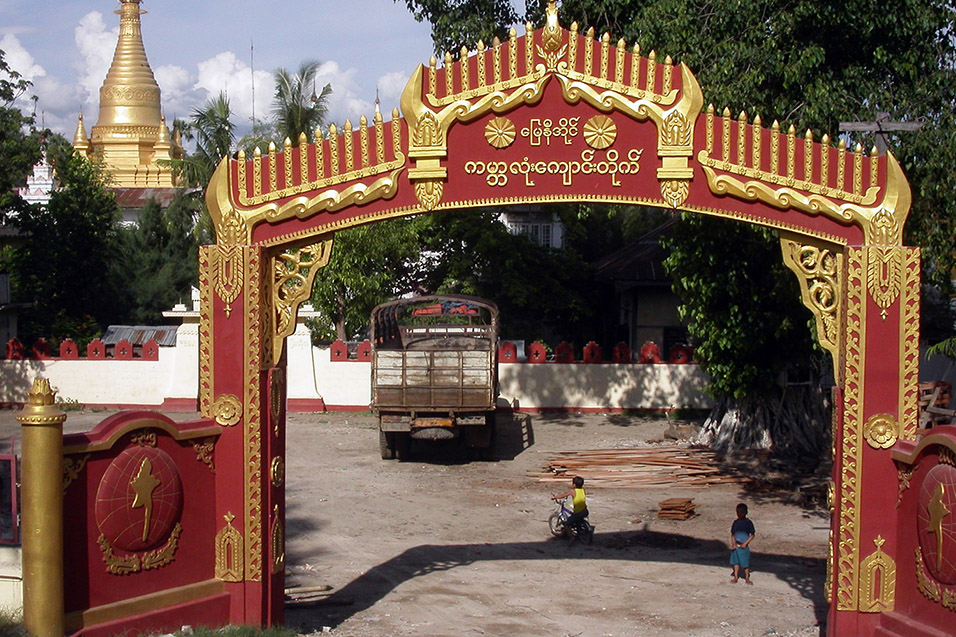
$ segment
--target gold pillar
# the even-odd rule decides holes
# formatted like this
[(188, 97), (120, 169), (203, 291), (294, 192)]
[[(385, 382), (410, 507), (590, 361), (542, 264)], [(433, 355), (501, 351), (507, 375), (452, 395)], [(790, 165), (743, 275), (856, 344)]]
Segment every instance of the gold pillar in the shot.
[(62, 427), (67, 415), (54, 406), (55, 392), (51, 390), (48, 379), (36, 378), (26, 406), (17, 417), (22, 427), (22, 553), (23, 575), (23, 619), (26, 630), (35, 637), (61, 637), (64, 633), (63, 530), (62, 486), (63, 480)]

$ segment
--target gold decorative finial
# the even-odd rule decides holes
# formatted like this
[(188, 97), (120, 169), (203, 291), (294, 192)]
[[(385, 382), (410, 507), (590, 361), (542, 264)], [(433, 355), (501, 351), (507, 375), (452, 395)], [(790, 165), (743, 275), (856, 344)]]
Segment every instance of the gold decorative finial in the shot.
[(27, 393), (28, 399), (27, 403), (32, 406), (43, 406), (55, 404), (55, 392), (51, 387), (48, 379), (39, 377), (34, 380), (33, 389)]
[(555, 0), (549, 0), (546, 10), (546, 24), (542, 32), (542, 39), (543, 47), (546, 52), (553, 53), (558, 52), (561, 46), (562, 37), (561, 28), (558, 19), (558, 12)]
[(23, 425), (41, 425), (60, 424), (66, 420), (66, 414), (55, 406), (56, 391), (52, 389), (47, 378), (37, 377), (34, 381), (32, 389), (27, 394), (27, 402), (22, 411), (15, 418)]

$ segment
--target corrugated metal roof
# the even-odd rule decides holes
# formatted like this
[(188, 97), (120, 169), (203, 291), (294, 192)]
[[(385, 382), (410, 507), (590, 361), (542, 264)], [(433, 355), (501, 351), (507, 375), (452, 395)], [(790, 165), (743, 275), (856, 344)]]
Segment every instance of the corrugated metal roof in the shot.
[(114, 345), (125, 339), (133, 345), (141, 345), (150, 340), (155, 340), (158, 345), (164, 347), (172, 347), (176, 345), (176, 338), (177, 326), (134, 326), (110, 325), (106, 330), (101, 339), (105, 345)]

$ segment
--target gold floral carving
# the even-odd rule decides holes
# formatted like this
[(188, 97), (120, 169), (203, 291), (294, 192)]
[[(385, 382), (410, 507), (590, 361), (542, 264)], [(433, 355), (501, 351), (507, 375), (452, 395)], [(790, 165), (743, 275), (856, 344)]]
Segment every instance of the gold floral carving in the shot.
[(275, 330), (272, 341), (272, 362), (279, 360), (285, 338), (292, 334), (295, 329), (298, 306), (310, 297), (315, 276), (324, 267), (328, 264), (332, 251), (332, 239), (326, 239), (309, 245), (283, 251), (275, 255), (273, 262), (274, 279), (273, 284), (273, 301), (275, 317)]
[(664, 200), (671, 206), (675, 208), (679, 207), (687, 198), (689, 194), (689, 182), (685, 180), (665, 180), (660, 181), (661, 193)]
[[(662, 164), (657, 170), (657, 176), (661, 184), (662, 198), (673, 207), (679, 207), (686, 199), (689, 187), (678, 187), (674, 182), (689, 182), (694, 175), (688, 161), (693, 154), (693, 125), (701, 111), (703, 100), (701, 90), (694, 76), (685, 65), (681, 63), (682, 90), (680, 100), (676, 99), (676, 91), (665, 99), (658, 95), (649, 95), (642, 91), (636, 102), (628, 98), (632, 91), (622, 90), (611, 82), (592, 78), (588, 80), (561, 64), (556, 77), (560, 83), (565, 100), (571, 105), (583, 101), (604, 112), (618, 111), (637, 121), (653, 121), (659, 129), (658, 153)], [(661, 103), (674, 104), (666, 110)], [(664, 73), (671, 74), (669, 67)], [(611, 90), (601, 91), (605, 86)]]
[[(729, 141), (729, 129), (725, 127), (723, 154), (713, 158), (708, 150), (701, 150), (697, 156), (712, 192), (747, 201), (760, 201), (782, 210), (793, 209), (812, 215), (822, 215), (841, 223), (854, 223), (864, 230), (864, 240), (867, 245), (886, 247), (899, 246), (902, 242), (902, 228), (911, 206), (911, 191), (898, 162), (892, 154), (885, 155), (886, 173), (886, 185), (870, 184), (865, 193), (844, 191), (841, 179), (833, 186), (808, 180), (796, 180), (792, 174), (779, 175), (775, 165), (776, 151), (772, 148), (772, 170), (768, 172), (755, 167), (731, 163), (726, 152)], [(770, 133), (771, 143), (779, 138), (774, 128)], [(844, 167), (842, 152), (838, 158), (838, 168)], [(830, 153), (829, 146), (821, 146), (821, 153)], [(887, 273), (884, 279), (893, 278)]]
[(422, 205), (426, 210), (434, 210), (440, 202), (443, 194), (443, 182), (436, 180), (430, 180), (426, 181), (420, 181), (415, 183), (415, 190), (416, 196)]
[(72, 482), (78, 478), (90, 457), (90, 454), (86, 454), (79, 458), (75, 458), (68, 456), (64, 456), (63, 463), (63, 491), (65, 492)]
[(242, 256), (241, 247), (234, 245), (220, 245), (213, 251), (214, 267), (216, 271), (214, 288), (217, 295), (224, 304), (224, 312), (227, 319), (231, 316), (232, 304), (238, 297), (242, 281)]
[(832, 590), (833, 570), (834, 554), (833, 531), (832, 526), (828, 534), (828, 544), (826, 565), (824, 587), (824, 596), (828, 603), (832, 603)]
[(498, 149), (505, 148), (512, 144), (516, 137), (516, 128), (513, 122), (509, 119), (505, 117), (495, 117), (486, 124), (485, 129), (485, 137), (488, 143), (493, 147)]
[(242, 413), (242, 405), (239, 398), (231, 394), (221, 394), (216, 399), (212, 407), (213, 416), (219, 426), (234, 426), (240, 421)]
[(860, 480), (862, 456), (860, 436), (863, 423), (863, 379), (866, 320), (864, 254), (864, 248), (848, 248), (846, 252), (847, 283), (846, 330), (843, 347), (844, 373), (843, 428), (840, 446), (840, 485), (838, 517), (836, 592), (835, 598), (837, 609), (855, 611), (858, 607), (858, 586), (860, 515)]
[[(269, 312), (250, 313), (246, 318), (246, 328), (244, 342), (244, 385), (246, 392), (244, 420), (245, 504), (245, 554), (246, 581), (262, 581), (263, 537), (261, 515), (262, 500), (261, 459), (261, 406), (260, 373), (262, 366), (262, 317), (268, 320)], [(261, 265), (259, 253), (255, 252), (248, 262), (246, 277), (245, 295), (249, 307), (261, 307), (262, 288)]]
[(882, 550), (882, 546), (886, 541), (880, 536), (873, 540), (876, 550), (861, 562), (859, 587), (860, 591), (860, 600), (859, 611), (865, 613), (889, 612), (895, 609), (896, 564), (892, 557)]
[(919, 344), (921, 275), (920, 252), (918, 248), (903, 248), (903, 278), (900, 301), (899, 365), (900, 369), (899, 392), (900, 438), (906, 440), (916, 440), (919, 423), (919, 367), (920, 353)]
[(221, 581), (230, 582), (238, 582), (242, 581), (244, 569), (243, 564), (244, 552), (242, 534), (232, 526), (232, 522), (236, 517), (230, 512), (224, 516), (226, 523), (217, 533), (215, 539), (215, 577)]
[(284, 481), (285, 472), (284, 459), (280, 456), (276, 456), (272, 461), (270, 469), (271, 482), (276, 488), (281, 487)]
[(870, 295), (881, 310), (881, 318), (885, 320), (888, 313), (888, 309), (897, 299), (900, 293), (903, 276), (902, 249), (897, 247), (867, 247), (867, 285)]
[(146, 552), (141, 555), (134, 553), (123, 556), (116, 556), (108, 540), (101, 534), (98, 540), (98, 544), (103, 554), (103, 558), (107, 565), (107, 571), (112, 574), (123, 575), (137, 572), (144, 570), (157, 569), (172, 562), (178, 546), (178, 540), (183, 527), (177, 522), (172, 530), (168, 540), (163, 546), (155, 550)]
[(199, 250), (199, 286), (201, 300), (199, 310), (199, 404), (201, 416), (208, 418), (213, 417), (212, 411), (213, 395), (212, 387), (213, 359), (213, 315), (212, 310), (213, 300), (212, 283), (213, 271), (211, 267), (212, 255), (219, 248), (215, 246), (201, 246)]
[(780, 240), (784, 263), (797, 275), (803, 303), (815, 316), (817, 337), (820, 345), (830, 353), (835, 373), (835, 377), (839, 377), (840, 343), (840, 328), (841, 320), (840, 303), (843, 295), (841, 282), (843, 260), (842, 249), (819, 242), (809, 242), (807, 238), (782, 233)]
[(877, 414), (870, 417), (863, 426), (863, 436), (867, 443), (872, 447), (876, 449), (887, 449), (893, 446), (896, 442), (899, 436), (899, 426), (894, 417), (889, 414)]
[(921, 593), (928, 599), (939, 604), (947, 610), (956, 612), (956, 589), (938, 582), (932, 577), (924, 563), (921, 548), (915, 549), (916, 563), (917, 586)]
[(270, 397), (270, 412), (274, 424), (273, 433), (277, 438), (280, 434), (280, 425), (282, 421), (285, 394), (284, 390), (285, 378), (285, 369), (276, 367), (271, 372)]
[(197, 457), (196, 459), (206, 465), (214, 475), (215, 473), (215, 469), (213, 455), (215, 444), (211, 439), (203, 441), (194, 441), (192, 444)]
[(617, 135), (617, 127), (612, 118), (605, 115), (596, 115), (589, 118), (583, 127), (583, 135), (587, 144), (593, 148), (600, 150), (606, 149), (612, 145), (616, 139)]
[(285, 566), (284, 530), (281, 518), (279, 512), (279, 506), (274, 504), (271, 534), (272, 554), (272, 573), (281, 573)]

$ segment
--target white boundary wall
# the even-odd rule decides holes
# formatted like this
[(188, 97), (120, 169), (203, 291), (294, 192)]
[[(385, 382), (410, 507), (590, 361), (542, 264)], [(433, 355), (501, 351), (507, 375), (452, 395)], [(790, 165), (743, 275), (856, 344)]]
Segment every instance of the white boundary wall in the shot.
[[(500, 387), (499, 405), (525, 410), (554, 409), (593, 411), (635, 409), (662, 410), (685, 407), (706, 409), (711, 403), (703, 388), (708, 379), (696, 364), (672, 365), (666, 364), (500, 363), (499, 367)], [(0, 403), (23, 403), (36, 375), (48, 378), (62, 400), (74, 401), (92, 407), (99, 406), (194, 410), (198, 393), (198, 324), (186, 323), (178, 329), (176, 347), (160, 347), (158, 361), (102, 359), (0, 360)], [(331, 361), (329, 348), (312, 347), (307, 327), (300, 323), (293, 335), (288, 338), (288, 397), (292, 411), (348, 410), (365, 411), (370, 403), (370, 362)]]

